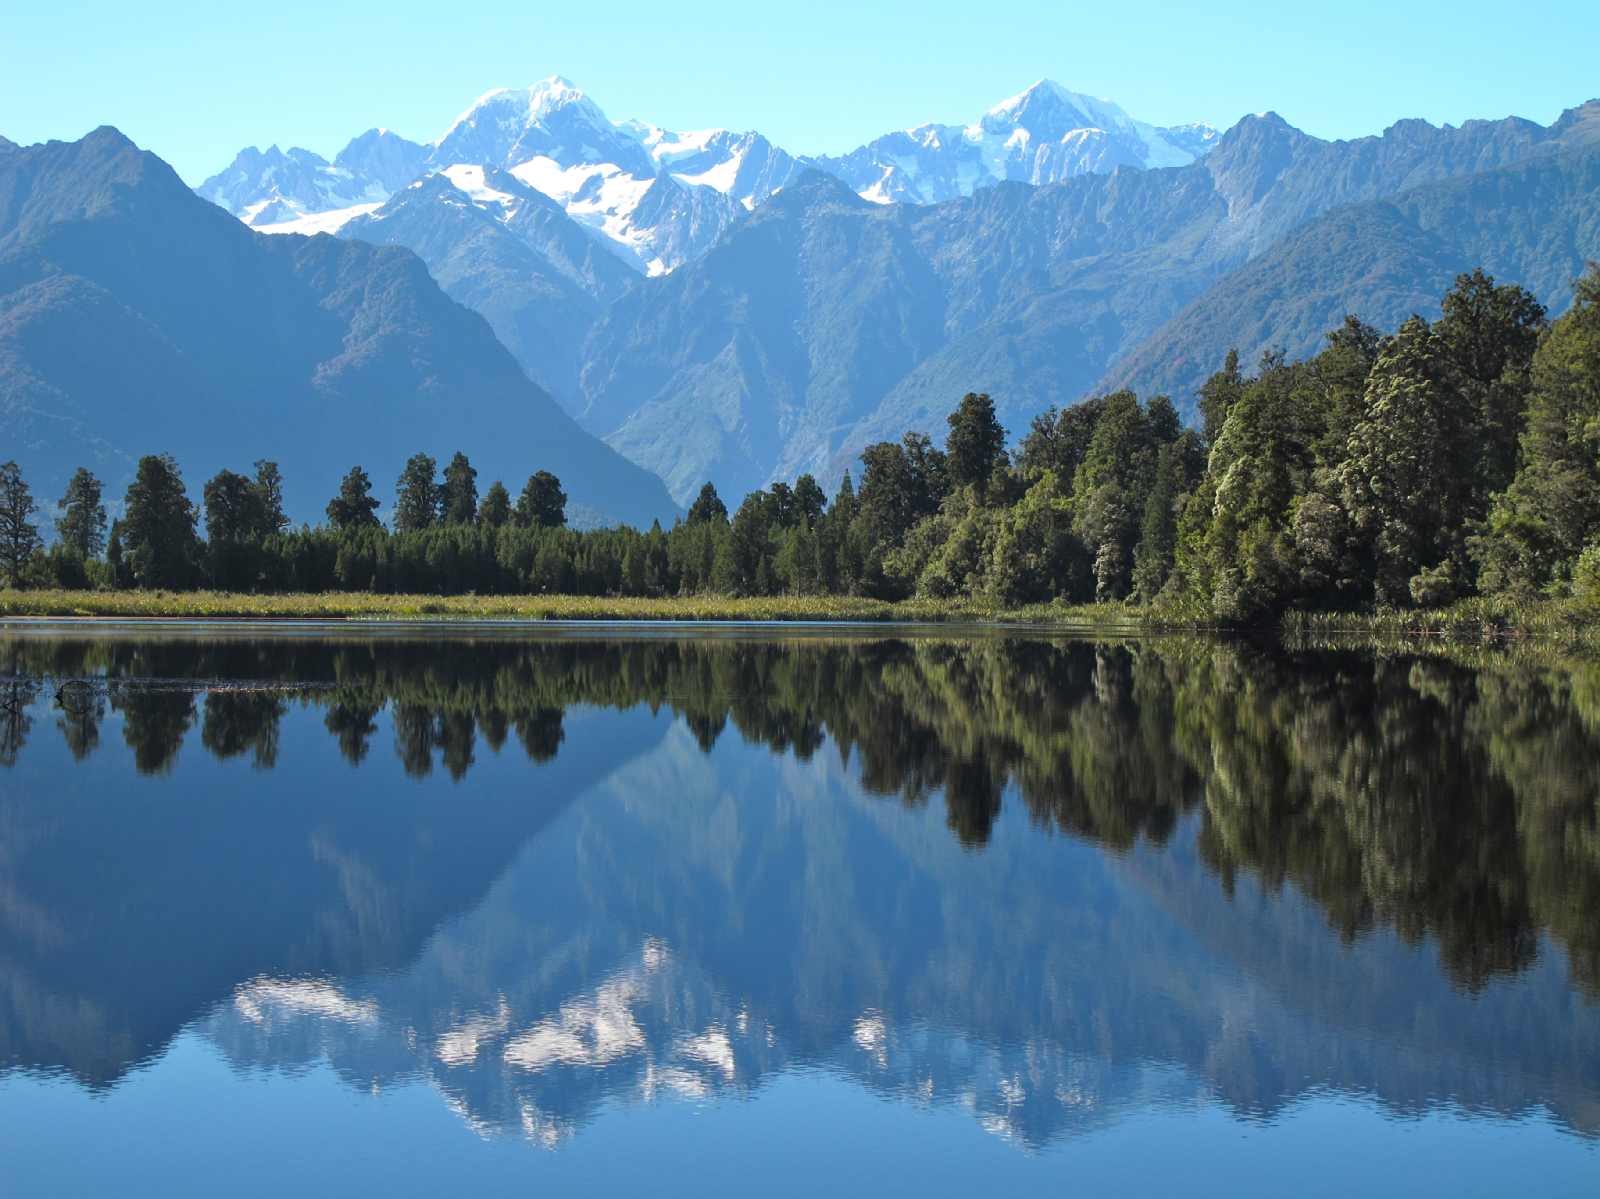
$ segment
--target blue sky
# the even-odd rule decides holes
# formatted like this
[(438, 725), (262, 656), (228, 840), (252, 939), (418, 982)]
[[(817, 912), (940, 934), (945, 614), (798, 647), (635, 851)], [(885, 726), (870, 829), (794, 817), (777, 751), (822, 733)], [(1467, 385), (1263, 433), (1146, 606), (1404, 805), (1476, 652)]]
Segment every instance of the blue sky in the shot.
[(354, 133), (381, 124), (420, 141), (435, 138), (480, 92), (562, 73), (583, 88), (615, 119), (636, 117), (677, 129), (720, 126), (758, 129), (795, 153), (842, 151), (883, 132), (929, 120), (966, 121), (1042, 76), (1116, 101), (1137, 118), (1163, 124), (1202, 119), (1224, 127), (1244, 114), (1271, 108), (1311, 134), (1343, 138), (1377, 132), (1401, 116), (1446, 121), (1517, 114), (1547, 123), (1563, 109), (1600, 94), (1600, 3), (1411, 3), (1350, 0), (1336, 7), (1277, 3), (955, 2), (753, 4), (706, 0), (603, 0), (597, 3), (281, 0), (260, 4), (17, 0), (0, 19), (0, 133), (22, 143), (79, 136), (99, 124), (114, 123), (196, 183), (247, 144), (303, 145), (331, 157)]

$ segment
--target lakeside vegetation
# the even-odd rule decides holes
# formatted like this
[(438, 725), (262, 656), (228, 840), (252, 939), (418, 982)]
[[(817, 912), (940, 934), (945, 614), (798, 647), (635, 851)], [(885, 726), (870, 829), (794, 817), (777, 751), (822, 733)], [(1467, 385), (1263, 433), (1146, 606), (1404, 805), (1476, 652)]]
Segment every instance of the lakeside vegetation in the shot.
[(204, 619), (476, 620), (711, 621), (991, 622), (1089, 628), (1164, 629), (1194, 628), (1175, 613), (1164, 614), (1123, 604), (1093, 605), (1037, 604), (1010, 608), (981, 601), (884, 600), (847, 596), (734, 597), (715, 595), (640, 597), (384, 594), (353, 592), (262, 594), (211, 591), (13, 590), (0, 590), (0, 618)]
[(645, 618), (1130, 620), (1153, 627), (1361, 627), (1418, 631), (1585, 629), (1600, 601), (1600, 266), (1577, 282), (1574, 308), (1552, 324), (1530, 293), (1477, 272), (1460, 276), (1433, 324), (1415, 317), (1387, 336), (1349, 316), (1319, 355), (1298, 364), (1269, 353), (1249, 377), (1232, 354), (1198, 396), (1202, 428), (1185, 428), (1171, 399), (1120, 392), (1040, 415), (1012, 453), (989, 396), (969, 393), (950, 416), (943, 448), (919, 432), (862, 451), (859, 489), (848, 471), (831, 501), (811, 474), (750, 493), (732, 513), (709, 483), (674, 527), (569, 529), (561, 480), (540, 469), (516, 497), (498, 480), (479, 495), (476, 470), (460, 451), (440, 470), (430, 454), (415, 454), (398, 479), (388, 527), (364, 469), (351, 468), (318, 526), (289, 527), (277, 464), (258, 460), (251, 475), (223, 470), (205, 484), (196, 506), (171, 456), (145, 456), (110, 529), (99, 479), (79, 469), (57, 507), (55, 543), (46, 549), (33, 518), (38, 508), (16, 463), (0, 463), (0, 577), (19, 593), (4, 600), (10, 614), (475, 615)]
[[(166, 620), (507, 621), (981, 623), (1046, 626), (1097, 632), (1221, 632), (1228, 627), (1194, 606), (1119, 603), (1073, 604), (1057, 602), (1008, 607), (979, 599), (890, 601), (850, 596), (735, 597), (716, 595), (640, 597), (384, 594), (367, 592), (273, 593), (38, 589), (0, 589), (0, 618), (50, 618)], [(1600, 605), (1573, 599), (1519, 600), (1507, 597), (1479, 597), (1436, 609), (1387, 609), (1366, 613), (1288, 611), (1275, 628), (1288, 639), (1316, 641), (1355, 637), (1367, 639), (1536, 640), (1575, 647), (1600, 647)]]

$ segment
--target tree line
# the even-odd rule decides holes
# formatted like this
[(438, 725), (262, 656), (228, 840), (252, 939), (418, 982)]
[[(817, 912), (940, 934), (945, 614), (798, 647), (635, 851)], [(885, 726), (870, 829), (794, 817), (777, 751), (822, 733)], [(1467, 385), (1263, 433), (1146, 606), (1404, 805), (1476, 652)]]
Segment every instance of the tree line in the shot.
[(1415, 316), (1387, 336), (1353, 316), (1328, 335), (1323, 351), (1299, 363), (1269, 352), (1248, 375), (1233, 352), (1196, 397), (1201, 427), (1186, 428), (1170, 398), (1120, 391), (1040, 414), (1012, 453), (989, 396), (969, 393), (950, 416), (942, 448), (921, 432), (869, 446), (830, 500), (811, 474), (750, 493), (732, 513), (709, 482), (674, 527), (569, 529), (560, 480), (540, 470), (514, 500), (499, 480), (479, 496), (476, 471), (459, 451), (443, 468), (420, 452), (401, 471), (388, 528), (366, 471), (352, 468), (317, 526), (288, 527), (277, 465), (258, 461), (251, 477), (224, 470), (203, 486), (204, 525), (170, 456), (144, 457), (109, 534), (99, 480), (80, 469), (61, 500), (56, 543), (46, 552), (31, 518), (35, 507), (15, 462), (0, 466), (0, 567), (12, 585), (459, 593), (565, 593), (606, 596), (831, 594), (988, 600), (1005, 604), (1112, 601), (1181, 606), (1215, 620), (1244, 623), (1271, 618), (1288, 607), (1342, 609), (1442, 604), (1471, 594), (1600, 595), (1600, 266), (1577, 281), (1574, 307), (1553, 323), (1531, 293), (1477, 271), (1458, 277), (1434, 323)]

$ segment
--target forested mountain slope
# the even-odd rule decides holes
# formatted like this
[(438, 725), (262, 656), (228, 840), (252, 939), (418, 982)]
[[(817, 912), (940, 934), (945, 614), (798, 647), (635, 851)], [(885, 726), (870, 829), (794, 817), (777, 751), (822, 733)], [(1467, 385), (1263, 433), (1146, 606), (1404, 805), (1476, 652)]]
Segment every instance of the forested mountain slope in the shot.
[(827, 175), (803, 176), (726, 233), (708, 254), (663, 278), (644, 281), (611, 306), (589, 340), (581, 381), (581, 420), (629, 457), (659, 473), (682, 503), (709, 477), (728, 493), (811, 470), (828, 486), (866, 444), (911, 430), (935, 430), (957, 397), (970, 389), (993, 394), (1013, 435), (1041, 409), (1084, 396), (1111, 366), (1224, 277), (1273, 248), (1284, 236), (1338, 206), (1371, 202), (1426, 185), (1569, 152), (1596, 139), (1588, 110), (1577, 110), (1548, 128), (1517, 119), (1436, 128), (1419, 121), (1400, 122), (1380, 137), (1330, 143), (1307, 136), (1271, 113), (1240, 121), (1203, 159), (1185, 167), (1081, 176), (1047, 188), (1002, 183), (961, 199), (927, 206), (867, 204)]
[(1350, 312), (1381, 328), (1395, 327), (1410, 314), (1437, 315), (1439, 300), (1457, 274), (1481, 266), (1499, 279), (1521, 283), (1557, 314), (1565, 309), (1586, 260), (1600, 255), (1600, 102), (1564, 117), (1573, 149), (1538, 155), (1515, 165), (1410, 189), (1393, 198), (1339, 208), (1295, 231), (1265, 253), (1222, 279), (1112, 367), (1096, 391), (1129, 386), (1144, 394), (1167, 393), (1186, 405), (1231, 347), (1250, 363), (1266, 350), (1281, 349), (1294, 359), (1319, 350), (1324, 334)]

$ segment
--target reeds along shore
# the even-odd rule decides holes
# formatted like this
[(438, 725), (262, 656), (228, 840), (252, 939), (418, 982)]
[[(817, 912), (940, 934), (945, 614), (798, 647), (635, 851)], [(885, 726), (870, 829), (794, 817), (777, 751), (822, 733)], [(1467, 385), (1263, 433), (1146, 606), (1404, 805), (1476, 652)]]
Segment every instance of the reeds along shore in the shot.
[[(0, 618), (400, 620), (824, 622), (987, 622), (1040, 625), (1096, 631), (1228, 631), (1196, 605), (1040, 604), (1013, 607), (973, 601), (910, 600), (894, 602), (858, 597), (795, 596), (735, 597), (708, 595), (649, 598), (568, 596), (391, 595), (367, 593), (257, 594), (214, 591), (0, 590)], [(1288, 612), (1275, 630), (1291, 640), (1315, 641), (1344, 637), (1469, 640), (1535, 640), (1600, 648), (1600, 606), (1574, 600), (1526, 600), (1475, 598), (1442, 608), (1382, 610), (1372, 613)]]

